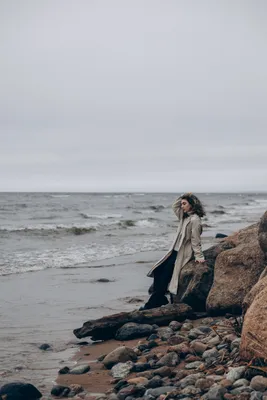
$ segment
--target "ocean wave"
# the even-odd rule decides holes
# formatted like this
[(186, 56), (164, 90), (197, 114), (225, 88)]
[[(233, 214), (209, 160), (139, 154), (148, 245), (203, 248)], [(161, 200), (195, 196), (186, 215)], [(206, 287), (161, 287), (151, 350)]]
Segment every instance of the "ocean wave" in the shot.
[(82, 212), (79, 214), (82, 218), (87, 219), (104, 219), (102, 220), (109, 219), (118, 218), (122, 218), (122, 215), (120, 214), (89, 214)]
[(71, 196), (68, 194), (51, 194), (50, 197), (55, 198), (67, 198)]
[(144, 219), (135, 221), (130, 219), (131, 220), (124, 220), (119, 222), (118, 225), (122, 227), (123, 228), (133, 227), (150, 228), (158, 226), (156, 222), (158, 220), (154, 218), (146, 218), (148, 219)]
[[(4, 227), (0, 228), (0, 236), (7, 236), (13, 234), (18, 234), (31, 236), (67, 235), (71, 234), (76, 235), (82, 235), (96, 232), (97, 231), (108, 231), (110, 232), (115, 229), (125, 229), (134, 227), (145, 228), (153, 228), (158, 226), (157, 219), (155, 218), (148, 218), (146, 219), (135, 220), (129, 219), (117, 220), (113, 220), (109, 223), (101, 222), (93, 222), (89, 224), (60, 225), (52, 224), (42, 224), (29, 226), (13, 227)], [(106, 219), (110, 219), (106, 215)], [(115, 214), (114, 216), (111, 218), (115, 218)]]
[(14, 228), (4, 228), (0, 229), (0, 235), (21, 234), (37, 236), (45, 236), (61, 234), (67, 234), (80, 235), (95, 232), (98, 228), (94, 226), (85, 227), (87, 226), (56, 226), (52, 227), (45, 226), (47, 227), (23, 227), (12, 229)]
[[(110, 244), (106, 242), (102, 244), (92, 243), (88, 246), (80, 245), (75, 245), (60, 249), (49, 249), (42, 251), (38, 250), (13, 252), (10, 256), (6, 257), (0, 270), (0, 275), (20, 274), (21, 273), (34, 272), (51, 268), (67, 269), (68, 268), (104, 268), (115, 264), (113, 259), (122, 256), (126, 256), (149, 251), (161, 251), (166, 250), (169, 244), (169, 237), (161, 237), (151, 238), (150, 236), (145, 238), (143, 237), (130, 242), (126, 240), (116, 244)], [(103, 260), (110, 260), (109, 264), (102, 263)], [(125, 266), (125, 260), (121, 263)]]

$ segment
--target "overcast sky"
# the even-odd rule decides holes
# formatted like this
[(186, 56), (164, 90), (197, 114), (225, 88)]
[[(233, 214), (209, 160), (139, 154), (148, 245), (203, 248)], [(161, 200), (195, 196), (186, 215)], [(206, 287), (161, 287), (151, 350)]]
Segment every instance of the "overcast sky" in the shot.
[(267, 0), (0, 0), (0, 191), (7, 191), (179, 191), (267, 191)]

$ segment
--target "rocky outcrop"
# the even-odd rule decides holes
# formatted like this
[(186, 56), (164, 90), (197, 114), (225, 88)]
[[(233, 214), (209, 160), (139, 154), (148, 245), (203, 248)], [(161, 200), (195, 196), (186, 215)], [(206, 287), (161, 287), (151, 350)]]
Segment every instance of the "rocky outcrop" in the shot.
[[(266, 258), (267, 256), (267, 210), (262, 217), (260, 221), (258, 236), (259, 243), (262, 250), (265, 254)], [(267, 259), (266, 260), (267, 262)]]
[(190, 305), (194, 311), (206, 311), (206, 300), (213, 282), (214, 271), (214, 267), (217, 256), (224, 251), (232, 248), (233, 244), (226, 242), (222, 242), (204, 251), (204, 255), (207, 263), (202, 264), (192, 261), (185, 265), (181, 272), (179, 285), (178, 295), (175, 297), (174, 302), (181, 302)]
[(267, 285), (267, 276), (258, 282), (253, 288), (245, 300), (246, 314), (245, 312), (241, 342), (241, 356), (245, 359), (250, 359), (254, 357), (264, 358), (267, 359)]
[(265, 229), (267, 225), (260, 224), (254, 224), (225, 239), (226, 243), (227, 242), (237, 246), (232, 249), (223, 252), (217, 257), (214, 272), (214, 281), (208, 296), (206, 306), (208, 312), (212, 315), (222, 315), (228, 312), (238, 314), (242, 313), (242, 305), (245, 297), (256, 283), (265, 267), (265, 254), (260, 245), (258, 237), (259, 233), (259, 229), (261, 229), (261, 240), (264, 245), (265, 241)]

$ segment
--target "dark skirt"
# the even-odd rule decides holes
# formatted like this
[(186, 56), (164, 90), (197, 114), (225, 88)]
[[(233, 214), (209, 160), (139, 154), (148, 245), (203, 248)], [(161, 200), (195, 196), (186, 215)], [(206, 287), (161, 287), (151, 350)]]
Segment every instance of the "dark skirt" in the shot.
[(168, 286), (171, 280), (172, 276), (177, 255), (177, 251), (173, 250), (170, 256), (159, 266), (154, 270), (154, 277), (153, 290), (152, 294), (147, 302), (143, 308), (148, 309), (156, 308), (169, 303), (168, 299), (167, 299), (166, 295), (168, 288)]

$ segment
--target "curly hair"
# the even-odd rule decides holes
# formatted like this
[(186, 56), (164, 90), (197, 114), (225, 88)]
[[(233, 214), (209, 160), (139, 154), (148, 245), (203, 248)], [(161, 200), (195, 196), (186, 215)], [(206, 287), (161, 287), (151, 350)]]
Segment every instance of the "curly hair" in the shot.
[(191, 205), (192, 209), (192, 211), (200, 217), (202, 217), (206, 215), (204, 208), (201, 202), (194, 194), (190, 193), (186, 193), (180, 198), (187, 200), (190, 205)]

